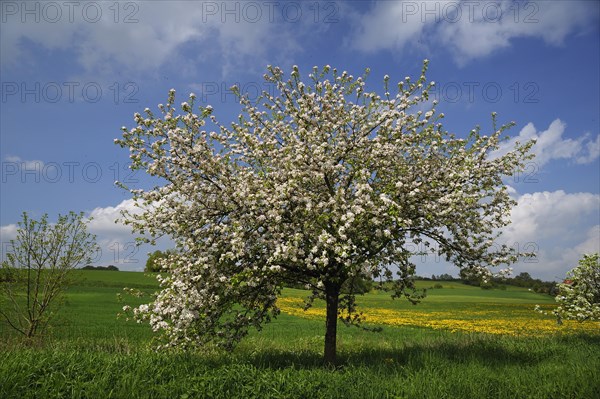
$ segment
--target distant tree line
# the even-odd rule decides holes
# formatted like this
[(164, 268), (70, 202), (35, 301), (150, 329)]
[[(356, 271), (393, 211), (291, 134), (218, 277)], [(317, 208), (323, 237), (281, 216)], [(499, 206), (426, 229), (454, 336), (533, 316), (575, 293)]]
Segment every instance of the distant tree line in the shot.
[(461, 282), (467, 285), (479, 286), (483, 289), (504, 289), (508, 286), (516, 286), (530, 289), (534, 292), (548, 294), (553, 296), (557, 295), (558, 291), (556, 282), (543, 281), (539, 279), (534, 279), (528, 272), (522, 272), (516, 276), (511, 278), (493, 278), (485, 284), (478, 278), (474, 276), (470, 276), (465, 270), (461, 270), (460, 277), (455, 277), (449, 274), (432, 275), (431, 277), (424, 277), (418, 276), (415, 278), (428, 281), (452, 281)]
[(119, 270), (116, 266), (112, 265), (106, 266), (96, 266), (88, 265), (81, 268), (83, 270), (95, 270), (114, 271), (119, 271)]
[(557, 282), (550, 282), (532, 278), (527, 272), (523, 272), (513, 278), (508, 280), (507, 284), (515, 285), (516, 286), (530, 288), (534, 291), (540, 293), (545, 293), (554, 296), (558, 294)]
[(430, 278), (428, 277), (418, 277), (416, 278), (424, 280), (441, 281), (453, 281), (460, 280), (449, 274), (441, 274), (437, 276), (434, 273)]
[[(380, 284), (372, 280), (361, 277), (356, 277), (352, 279), (349, 279), (342, 285), (341, 290), (342, 293), (352, 292), (360, 294), (364, 294), (370, 292), (373, 288), (377, 288)], [(286, 282), (282, 285), (287, 288), (300, 289), (307, 289), (305, 284), (297, 282)]]
[(508, 285), (527, 288), (537, 293), (542, 293), (554, 296), (558, 295), (557, 283), (555, 282), (543, 281), (539, 279), (534, 279), (528, 272), (522, 272), (513, 278), (495, 279), (491, 279), (487, 284), (483, 284), (478, 281), (474, 281), (471, 279), (465, 279), (464, 284), (479, 285), (484, 289), (488, 289), (499, 288)]

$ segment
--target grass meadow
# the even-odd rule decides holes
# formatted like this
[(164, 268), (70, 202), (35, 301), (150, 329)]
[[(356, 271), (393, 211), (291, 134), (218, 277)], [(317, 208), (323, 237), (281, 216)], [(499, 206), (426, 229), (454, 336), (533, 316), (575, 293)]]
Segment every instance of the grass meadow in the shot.
[[(5, 324), (0, 324), (0, 398), (389, 398), (583, 398), (600, 398), (600, 333), (598, 323), (574, 323), (558, 326), (552, 318), (532, 311), (536, 303), (551, 309), (553, 298), (516, 287), (508, 287), (504, 290), (486, 290), (451, 282), (442, 282), (443, 288), (428, 290), (428, 296), (416, 307), (402, 300), (392, 301), (387, 294), (374, 291), (361, 298), (360, 303), (370, 325), (384, 327), (379, 333), (338, 326), (338, 354), (341, 366), (334, 370), (322, 367), (324, 324), (324, 304), (318, 304), (307, 313), (300, 310), (304, 291), (285, 289), (280, 300), (281, 315), (260, 332), (254, 331), (231, 353), (208, 347), (201, 351), (181, 353), (156, 353), (151, 348), (152, 333), (147, 326), (115, 317), (123, 305), (116, 298), (124, 286), (153, 292), (158, 286), (153, 276), (132, 272), (78, 271), (79, 281), (68, 290), (62, 308), (42, 338), (24, 345)], [(125, 296), (127, 304), (135, 305), (135, 298)], [(418, 282), (424, 288), (434, 282)]]

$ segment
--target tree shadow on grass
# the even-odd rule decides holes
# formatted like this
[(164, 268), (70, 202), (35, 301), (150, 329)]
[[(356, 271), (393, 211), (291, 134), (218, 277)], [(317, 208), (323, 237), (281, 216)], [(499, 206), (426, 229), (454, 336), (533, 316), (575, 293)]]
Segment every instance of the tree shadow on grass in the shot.
[[(568, 347), (577, 341), (586, 345), (597, 346), (600, 350), (600, 336), (583, 335), (562, 338), (552, 341), (545, 341), (541, 339), (508, 339), (504, 337), (484, 336), (453, 340), (437, 340), (433, 342), (407, 342), (402, 347), (392, 348), (362, 347), (355, 350), (338, 350), (338, 368), (353, 367), (381, 368), (392, 371), (398, 368), (407, 368), (413, 370), (418, 370), (433, 364), (445, 363), (460, 364), (468, 364), (500, 369), (516, 365), (523, 366), (532, 366), (560, 355), (562, 351), (568, 352)], [(263, 348), (249, 353), (237, 354), (236, 359), (252, 365), (260, 369), (277, 369), (290, 368), (305, 369), (322, 368), (324, 364), (322, 353), (313, 350), (291, 351), (284, 348)]]
[(594, 335), (592, 334), (581, 333), (577, 334), (566, 335), (561, 337), (560, 341), (566, 344), (572, 344), (577, 341), (581, 342), (582, 341), (589, 345), (592, 345), (600, 347), (600, 334)]

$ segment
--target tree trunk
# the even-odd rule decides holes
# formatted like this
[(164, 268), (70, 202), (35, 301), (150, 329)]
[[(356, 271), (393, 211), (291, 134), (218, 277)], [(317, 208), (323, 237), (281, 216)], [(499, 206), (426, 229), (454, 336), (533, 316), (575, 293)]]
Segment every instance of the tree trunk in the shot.
[(329, 285), (331, 286), (326, 286), (326, 331), (325, 336), (324, 359), (325, 364), (329, 366), (336, 366), (336, 348), (337, 328), (338, 310), (340, 287)]

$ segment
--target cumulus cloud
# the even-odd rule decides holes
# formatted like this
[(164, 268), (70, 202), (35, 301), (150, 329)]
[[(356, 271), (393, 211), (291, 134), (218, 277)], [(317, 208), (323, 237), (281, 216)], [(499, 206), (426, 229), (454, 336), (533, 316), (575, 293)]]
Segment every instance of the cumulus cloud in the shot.
[(138, 209), (135, 204), (134, 200), (129, 199), (123, 201), (116, 206), (98, 207), (89, 212), (88, 218), (91, 219), (88, 226), (90, 232), (98, 235), (107, 236), (116, 236), (131, 235), (131, 228), (117, 221), (122, 218), (121, 212), (125, 211), (134, 212)]
[(584, 146), (580, 154), (576, 159), (576, 162), (580, 164), (585, 164), (593, 162), (600, 157), (600, 134), (596, 136), (596, 140), (591, 140), (584, 144)]
[(148, 244), (138, 245), (132, 232), (130, 227), (121, 223), (122, 215), (123, 210), (133, 213), (141, 212), (132, 199), (127, 199), (114, 206), (98, 207), (89, 212), (87, 216), (91, 219), (88, 226), (89, 231), (97, 236), (97, 242), (100, 249), (98, 253), (94, 256), (93, 263), (99, 265), (106, 265), (111, 264), (116, 265), (123, 270), (135, 270), (140, 271), (144, 268), (147, 257), (147, 253), (159, 249), (165, 249), (174, 246), (168, 239), (162, 239), (158, 241), (156, 248)]
[(575, 249), (578, 254), (587, 254), (591, 253), (600, 252), (600, 224), (592, 227), (588, 230), (586, 240), (579, 244)]
[(564, 235), (564, 241), (581, 234), (581, 226), (595, 216), (600, 216), (600, 195), (589, 193), (567, 193), (562, 190), (551, 192), (547, 191), (524, 194), (517, 198), (517, 205), (513, 209), (511, 215), (512, 224), (506, 229), (505, 233), (510, 240), (519, 242), (534, 241)]
[[(158, 249), (164, 250), (175, 246), (168, 238), (159, 239), (155, 248), (148, 244), (138, 245), (130, 227), (120, 222), (122, 211), (138, 212), (139, 210), (132, 199), (127, 199), (114, 206), (98, 207), (87, 213), (88, 222), (88, 232), (96, 235), (96, 239), (99, 249), (97, 253), (91, 255), (92, 264), (105, 266), (110, 264), (118, 266), (122, 270), (130, 270), (143, 271), (148, 253)], [(0, 241), (2, 245), (2, 259), (4, 259), (10, 244), (10, 240), (16, 237), (18, 226), (14, 224), (0, 226)]]
[(512, 223), (504, 230), (503, 239), (507, 245), (524, 252), (535, 252), (538, 257), (518, 263), (514, 270), (527, 271), (534, 275), (550, 280), (562, 278), (567, 271), (576, 265), (579, 258), (585, 253), (600, 252), (600, 195), (589, 193), (566, 193), (561, 190), (551, 192), (540, 192), (524, 194), (517, 198), (517, 204), (511, 214)]
[(600, 155), (600, 135), (596, 136), (595, 140), (591, 139), (589, 134), (585, 134), (576, 138), (566, 138), (564, 135), (567, 125), (559, 119), (555, 119), (546, 130), (538, 131), (535, 127), (533, 123), (529, 123), (520, 131), (518, 135), (503, 143), (498, 150), (491, 154), (492, 158), (504, 155), (512, 149), (517, 142), (524, 143), (533, 139), (537, 141), (531, 150), (535, 155), (534, 162), (540, 167), (553, 160), (562, 159), (573, 160), (577, 163), (582, 164), (594, 162)]
[(16, 237), (17, 230), (18, 226), (15, 224), (8, 224), (10, 225), (0, 226), (0, 241), (3, 243), (8, 242)]
[(449, 50), (458, 64), (464, 64), (474, 59), (486, 56), (500, 49), (509, 47), (515, 39), (532, 37), (540, 39), (551, 45), (562, 45), (568, 35), (586, 30), (598, 20), (598, 3), (586, 1), (555, 1), (515, 2), (510, 0), (473, 2), (440, 0), (433, 2), (399, 1), (391, 2), (385, 1), (377, 2), (370, 11), (360, 18), (352, 42), (358, 50), (371, 51), (386, 49), (396, 50), (408, 45), (438, 44)]
[[(513, 265), (514, 275), (523, 272), (529, 272), (533, 277), (549, 281), (554, 280), (562, 280), (567, 272), (576, 266), (583, 254), (600, 252), (600, 194), (584, 192), (576, 193), (569, 193), (560, 190), (551, 192), (545, 191), (518, 195), (514, 190), (512, 196), (517, 202), (511, 213), (512, 223), (504, 228), (497, 244), (504, 244), (522, 253), (533, 252), (536, 256), (532, 258), (524, 259)], [(417, 274), (424, 275), (447, 273), (458, 275), (458, 269), (441, 258), (431, 255), (415, 256), (411, 259), (417, 266)]]

